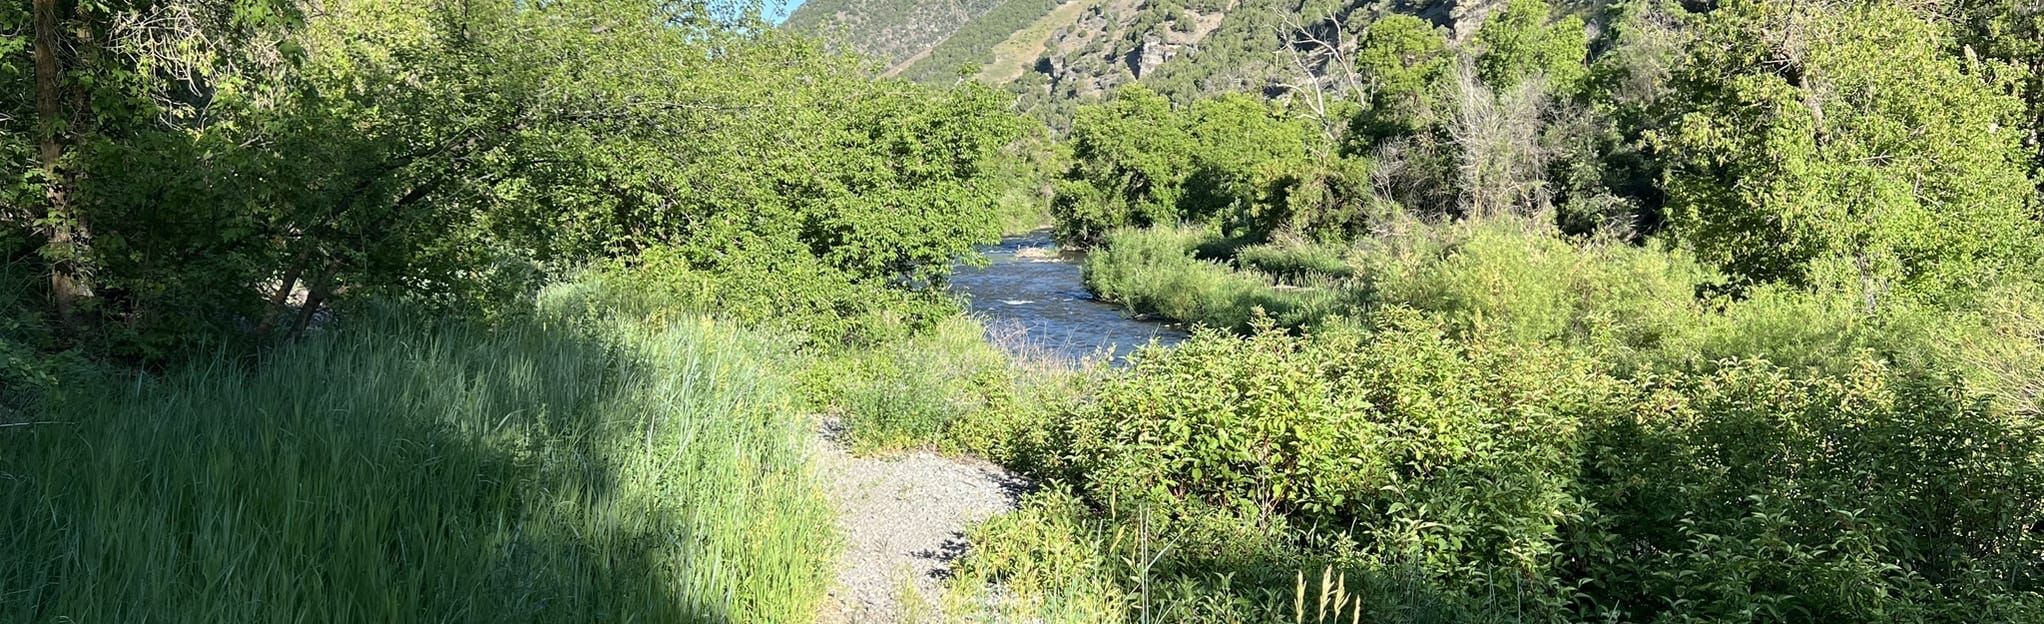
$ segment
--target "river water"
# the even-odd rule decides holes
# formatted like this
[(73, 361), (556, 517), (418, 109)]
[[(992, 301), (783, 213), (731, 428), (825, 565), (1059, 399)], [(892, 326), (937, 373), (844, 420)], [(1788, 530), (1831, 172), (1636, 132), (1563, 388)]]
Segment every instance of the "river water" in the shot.
[(1028, 356), (1048, 355), (1075, 361), (1112, 359), (1118, 362), (1139, 347), (1154, 341), (1164, 345), (1176, 344), (1186, 337), (1185, 331), (1173, 326), (1130, 318), (1119, 306), (1096, 300), (1084, 287), (1081, 269), (1082, 255), (1060, 253), (1048, 231), (1040, 231), (979, 249), (992, 263), (986, 267), (960, 266), (949, 283), (952, 290), (966, 297), (970, 310), (985, 320), (991, 341), (1013, 354)]

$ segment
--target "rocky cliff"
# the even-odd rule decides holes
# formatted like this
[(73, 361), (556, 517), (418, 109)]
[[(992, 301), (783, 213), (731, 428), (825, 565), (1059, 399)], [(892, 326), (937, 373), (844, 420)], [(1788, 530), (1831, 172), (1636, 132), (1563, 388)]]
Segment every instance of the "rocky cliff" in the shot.
[[(1435, 23), (1456, 40), (1469, 38), (1486, 15), (1505, 0), (948, 0), (920, 3), (897, 0), (812, 0), (797, 11), (788, 26), (811, 31), (887, 62), (891, 74), (931, 84), (945, 84), (967, 76), (1016, 91), (1026, 109), (1057, 109), (1137, 80), (1177, 99), (1222, 91), (1273, 91), (1298, 80), (1300, 69), (1286, 54), (1300, 30), (1331, 34), (1333, 29), (1354, 30), (1390, 12), (1415, 15)], [(1562, 1), (1589, 10), (1603, 0)]]

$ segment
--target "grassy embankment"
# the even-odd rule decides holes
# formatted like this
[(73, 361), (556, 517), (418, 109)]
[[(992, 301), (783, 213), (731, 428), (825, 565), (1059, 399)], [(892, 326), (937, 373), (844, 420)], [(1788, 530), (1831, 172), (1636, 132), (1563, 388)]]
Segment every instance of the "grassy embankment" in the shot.
[(205, 358), (159, 378), (116, 379), (52, 392), (27, 423), (0, 429), (0, 621), (297, 621), (310, 614), (331, 622), (810, 621), (828, 580), (830, 512), (805, 461), (809, 435), (783, 343), (693, 314), (658, 322), (604, 310), (588, 284), (549, 289), (539, 314), (490, 327), (385, 312), (360, 316), (252, 362)]

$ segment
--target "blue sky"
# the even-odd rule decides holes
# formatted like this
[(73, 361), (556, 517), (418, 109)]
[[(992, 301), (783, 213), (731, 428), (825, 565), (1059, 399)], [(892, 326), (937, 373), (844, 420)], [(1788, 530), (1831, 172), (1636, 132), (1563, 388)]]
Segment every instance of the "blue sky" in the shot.
[(785, 0), (781, 2), (768, 1), (766, 9), (766, 18), (773, 23), (778, 24), (785, 20), (788, 14), (800, 5), (804, 0)]

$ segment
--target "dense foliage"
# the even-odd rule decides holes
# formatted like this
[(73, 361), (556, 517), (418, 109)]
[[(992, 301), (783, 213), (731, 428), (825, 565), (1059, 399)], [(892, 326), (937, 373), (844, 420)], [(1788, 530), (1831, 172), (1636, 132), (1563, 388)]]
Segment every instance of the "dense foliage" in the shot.
[(1337, 231), (1360, 220), (1352, 204), (1337, 200), (1350, 185), (1361, 184), (1356, 162), (1313, 158), (1314, 138), (1308, 125), (1255, 98), (1241, 94), (1203, 100), (1182, 111), (1174, 111), (1167, 100), (1139, 85), (1125, 88), (1107, 105), (1082, 110), (1070, 134), (1071, 167), (1062, 175), (1053, 209), (1062, 239), (1074, 244), (1093, 244), (1118, 227), (1174, 224), (1183, 220), (1208, 221), (1242, 236), (1265, 236), (1280, 228), (1298, 231)]
[[(35, 1), (0, 8), (0, 612), (10, 620), (815, 621), (833, 548), (808, 446), (827, 412), (859, 453), (919, 448), (985, 456), (1039, 482), (1017, 511), (972, 528), (946, 614), (989, 621), (2040, 622), (2044, 610), (2044, 50), (2037, 7), (2007, 1), (1232, 2), (1046, 3), (810, 4), (797, 21), (866, 11), (907, 28), (863, 33), (908, 46), (1065, 15), (1086, 29), (1047, 33), (1043, 60), (1006, 92), (957, 78), (988, 41), (940, 45), (904, 80), (871, 78), (873, 63), (759, 22), (757, 6), (634, 0)], [(1086, 286), (1101, 298), (1196, 327), (1183, 345), (1144, 349), (1118, 369), (1032, 356), (1025, 339), (996, 348), (944, 289), (975, 246), (1048, 219), (1065, 246), (1086, 249)]]
[(1887, 293), (1936, 295), (1976, 287), (2007, 271), (2027, 271), (2033, 264), (2039, 206), (2025, 161), (2021, 101), (2009, 95), (2008, 70), (1953, 54), (1938, 24), (1902, 9), (1875, 3), (1839, 9), (1812, 9), (1757, 2), (1727, 4), (1700, 28), (1691, 57), (1674, 76), (1672, 87), (1685, 93), (1680, 122), (1666, 132), (1666, 152), (1678, 155), (1667, 177), (1670, 207), (1676, 233), (1737, 278), (1758, 282), (1785, 280), (1799, 284), (1856, 281), (1872, 302)]
[(0, 7), (0, 355), (0, 615), (6, 621), (815, 621), (836, 547), (811, 462), (810, 400), (832, 400), (799, 370), (810, 357), (871, 347), (959, 319), (943, 288), (952, 266), (1003, 231), (999, 211), (1038, 167), (1019, 153), (1026, 130), (995, 90), (971, 85), (946, 90), (862, 78), (865, 62), (761, 24), (756, 6), (628, 0), (235, 2), (39, 0)]
[(2035, 11), (2014, 3), (1621, 2), (1588, 14), (1517, 0), (1453, 35), (1420, 18), (1301, 8), (1291, 52), (1304, 72), (1252, 116), (1245, 96), (1131, 87), (1075, 113), (1055, 213), (1068, 243), (1088, 246), (1088, 288), (1135, 311), (1211, 327), (1180, 347), (1147, 351), (1071, 405), (1034, 419), (1003, 452), (1012, 463), (1062, 486), (981, 535), (995, 546), (966, 566), (977, 578), (1020, 578), (1046, 612), (1205, 621), (1313, 620), (1332, 621), (2032, 621), (2044, 616), (2040, 427), (2040, 202), (2036, 164)]
[[(1364, 596), (1363, 621), (1484, 618), (1513, 608), (1535, 619), (1653, 621), (1798, 620), (1814, 616), (1831, 621), (2025, 621), (2038, 615), (2037, 582), (2044, 547), (2028, 531), (2044, 517), (2035, 481), (2044, 469), (2035, 421), (2007, 416), (1953, 382), (1909, 377), (1867, 359), (1840, 376), (1809, 376), (1758, 361), (1727, 361), (1714, 372), (1618, 378), (1599, 372), (1595, 361), (1551, 344), (1517, 342), (1483, 332), (1458, 336), (1407, 310), (1374, 317), (1372, 330), (1328, 329), (1303, 340), (1265, 329), (1245, 338), (1208, 333), (1174, 350), (1149, 352), (1098, 389), (1096, 397), (1049, 421), (1047, 438), (1030, 458), (1039, 473), (1078, 485), (1080, 496), (1120, 523), (1141, 522), (1175, 547), (1148, 574), (1193, 581), (1209, 592), (1283, 595), (1293, 588), (1293, 569), (1333, 566)], [(1251, 602), (1243, 613), (1203, 613), (1213, 619), (1269, 619), (1282, 604)]]
[[(46, 266), (65, 328), (115, 354), (156, 358), (208, 337), (298, 332), (325, 308), (371, 298), (411, 299), (461, 313), (484, 311), (527, 290), (543, 274), (598, 259), (632, 259), (652, 249), (684, 267), (754, 277), (725, 281), (752, 319), (853, 306), (870, 294), (906, 284), (939, 285), (953, 260), (999, 232), (982, 214), (999, 192), (985, 181), (995, 156), (1020, 132), (990, 90), (967, 88), (936, 95), (903, 83), (853, 78), (853, 60), (823, 54), (812, 43), (732, 22), (709, 9), (627, 1), (526, 5), (508, 2), (431, 4), (366, 1), (334, 4), (317, 13), (179, 2), (78, 6), (53, 20), (78, 37), (57, 60), (69, 69), (45, 88), (9, 90), (4, 104), (10, 137), (43, 136), (44, 157), (8, 186), (8, 258)], [(31, 73), (28, 53), (7, 56), (9, 77)], [(41, 112), (29, 100), (46, 93), (59, 106)]]

